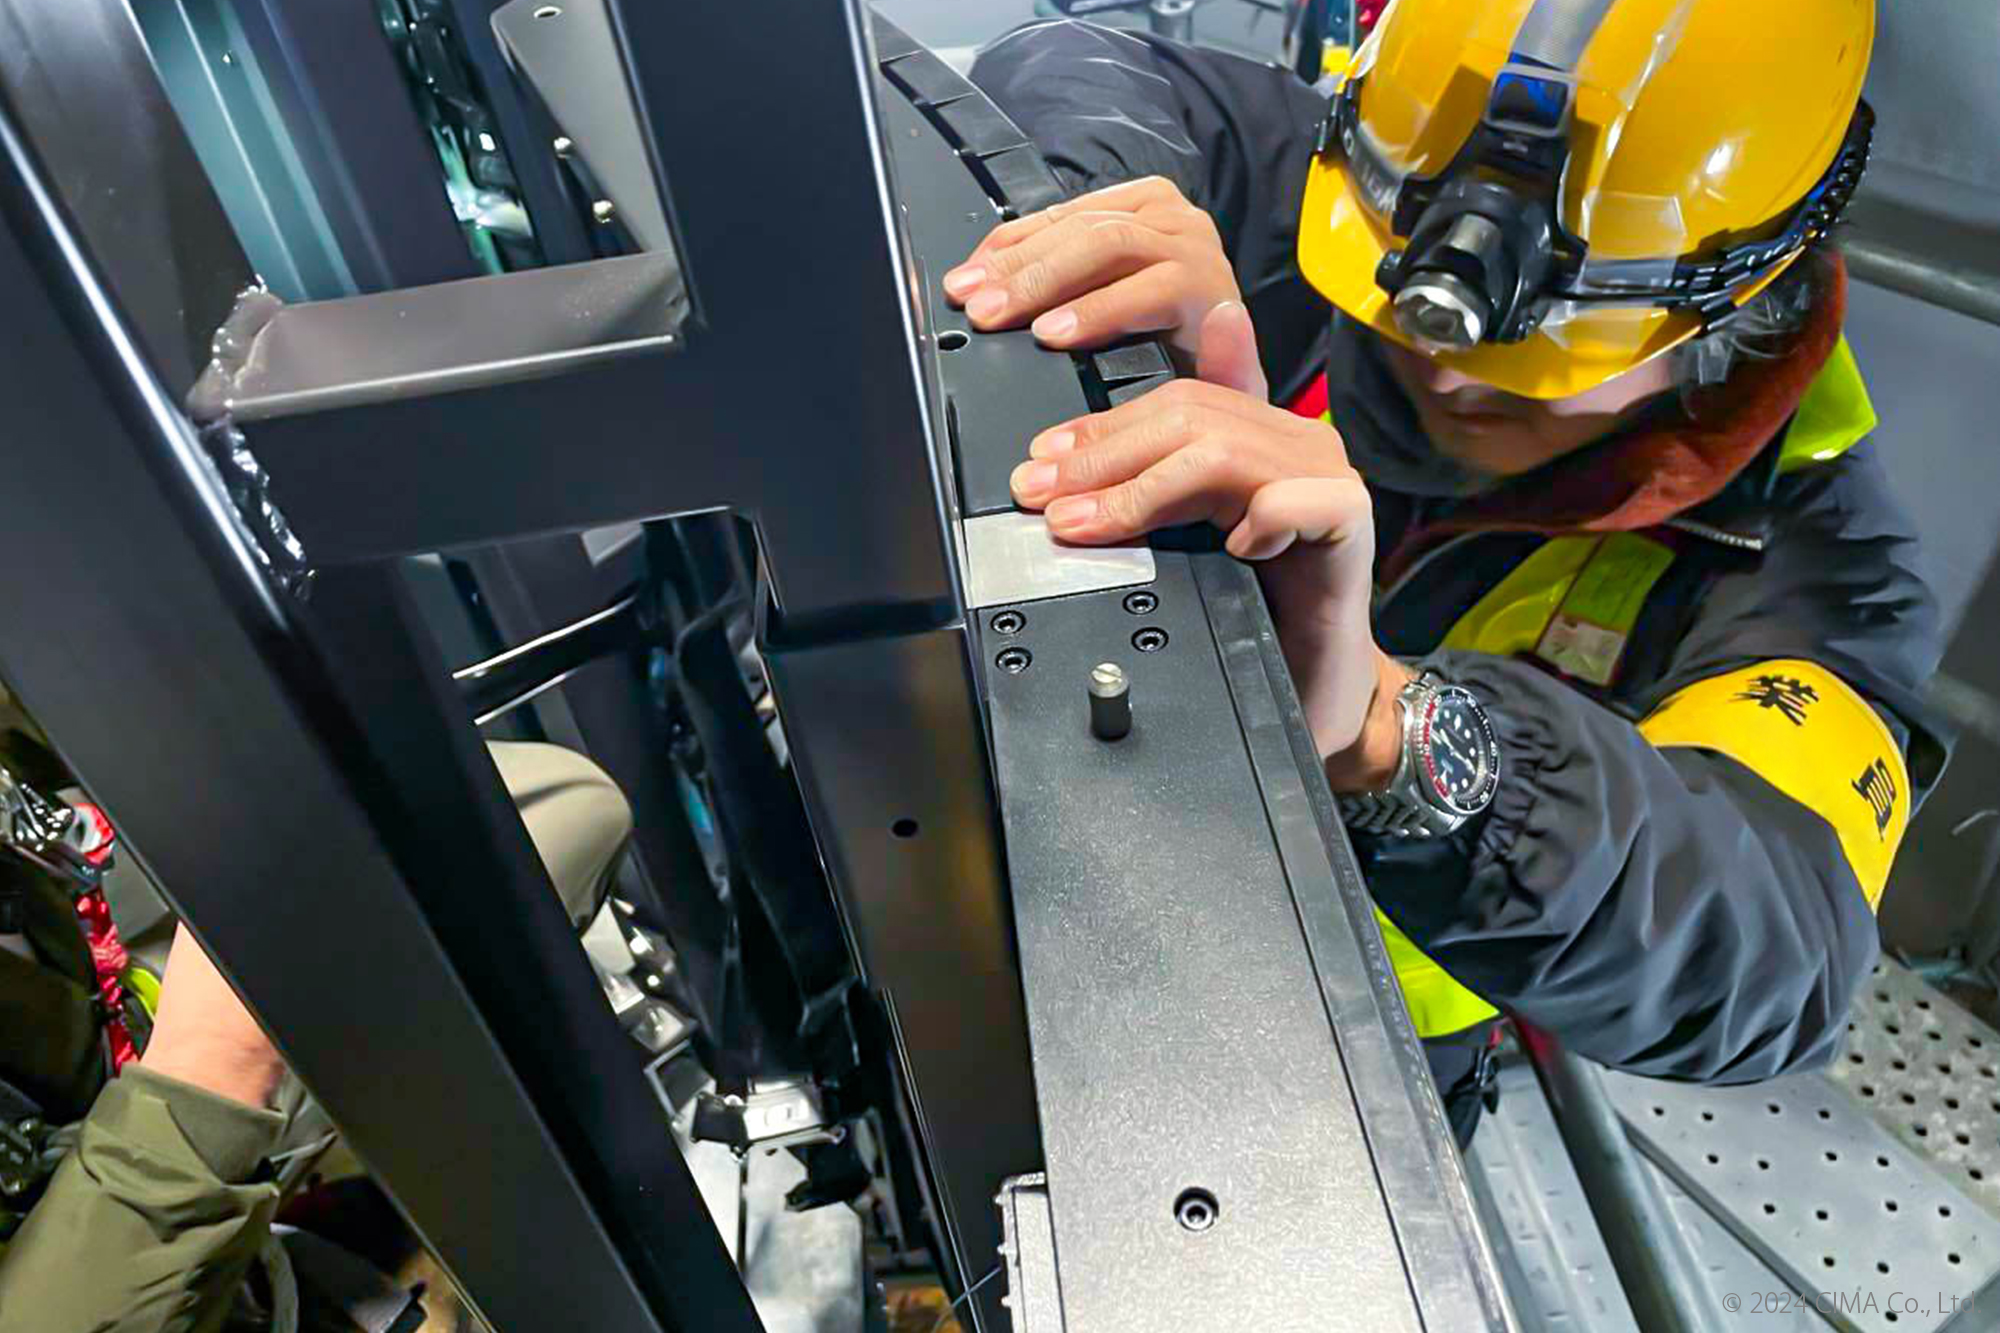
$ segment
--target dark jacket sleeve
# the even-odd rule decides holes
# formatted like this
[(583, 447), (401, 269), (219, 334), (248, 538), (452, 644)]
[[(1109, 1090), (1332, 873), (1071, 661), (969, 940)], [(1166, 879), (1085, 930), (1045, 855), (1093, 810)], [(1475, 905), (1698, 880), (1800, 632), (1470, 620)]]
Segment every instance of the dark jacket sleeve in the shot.
[(256, 1179), (283, 1126), (283, 1116), (239, 1104), (133, 1065), (107, 1086), (81, 1128), (76, 1145), (0, 1260), (0, 1333), (208, 1333), (221, 1327), (239, 1287), (263, 1243), (278, 1202), (277, 1185)]
[[(1699, 745), (1656, 749), (1636, 725), (1526, 661), (1447, 651), (1429, 663), (1486, 700), (1502, 740), (1504, 775), (1492, 809), (1458, 838), (1431, 845), (1363, 845), (1372, 888), (1383, 909), (1440, 965), (1476, 992), (1606, 1064), (1649, 1075), (1715, 1082), (1748, 1082), (1825, 1062), (1834, 1053), (1850, 1002), (1877, 953), (1876, 921), (1834, 825), (1852, 810), (1808, 808), (1739, 759)], [(1945, 750), (1920, 695), (1942, 647), (1935, 604), (1915, 565), (1915, 545), (1865, 452), (1792, 484), (1762, 567), (1726, 578), (1713, 588), (1643, 709), (1656, 707), (1685, 686), (1777, 659), (1805, 660), (1827, 670), (1865, 699), (1906, 757), (1913, 804), (1939, 775)], [(1844, 784), (1839, 798), (1866, 804)]]
[(1299, 214), (1315, 133), (1326, 102), (1288, 71), (1228, 54), (1068, 20), (1034, 24), (1002, 37), (980, 52), (970, 77), (1033, 139), (1072, 194), (1153, 175), (1164, 176), (1216, 220), (1254, 322), (1276, 401), (1289, 401), (1324, 365), (1331, 309), (1302, 278), (1295, 259)]

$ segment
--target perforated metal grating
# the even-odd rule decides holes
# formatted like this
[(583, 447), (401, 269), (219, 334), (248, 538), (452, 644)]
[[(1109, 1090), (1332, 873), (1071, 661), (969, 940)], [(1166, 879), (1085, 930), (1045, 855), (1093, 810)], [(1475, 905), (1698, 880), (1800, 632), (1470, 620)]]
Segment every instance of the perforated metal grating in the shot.
[(1499, 1108), (1482, 1122), (1467, 1159), (1468, 1173), (1524, 1333), (1555, 1333), (1579, 1328), (1595, 1333), (1639, 1333), (1637, 1326), (1541, 1088), (1526, 1064), (1510, 1063), (1499, 1072)]
[[(1608, 1074), (1606, 1088), (1644, 1152), (1783, 1279), (1782, 1289), (1825, 1300), (1819, 1309), (1836, 1328), (1876, 1333), (1937, 1329), (2000, 1270), (2000, 1226), (1978, 1203), (1900, 1142), (1825, 1077), (1813, 1073), (1743, 1088), (1701, 1088)], [(1753, 1293), (1731, 1293), (1747, 1305)]]
[(2000, 1215), (2000, 1035), (1900, 964), (1884, 961), (1850, 1012), (1846, 1050), (1828, 1075), (1894, 1137), (1990, 1209)]

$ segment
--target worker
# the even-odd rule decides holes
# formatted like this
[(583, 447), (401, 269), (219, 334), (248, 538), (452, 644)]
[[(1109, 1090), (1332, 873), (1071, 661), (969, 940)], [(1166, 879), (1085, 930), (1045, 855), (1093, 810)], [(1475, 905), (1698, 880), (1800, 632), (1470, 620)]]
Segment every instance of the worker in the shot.
[[(211, 1333), (224, 1327), (299, 1327), (297, 1302), (273, 1297), (266, 1274), (293, 1269), (266, 1256), (283, 1191), (270, 1162), (293, 1137), (283, 1106), (297, 1117), (303, 1094), (287, 1088), (285, 1063), (185, 926), (176, 928), (158, 990), (124, 957), (100, 890), (32, 862), (0, 836), (0, 1134), (0, 1333)], [(545, 743), (497, 742), (488, 747), (575, 924), (592, 917), (631, 831), (630, 807), (608, 776), (581, 755)], [(368, 1304), (370, 1327), (408, 1329), (424, 1321), (418, 1293), (399, 1293), (384, 1275), (378, 1291), (355, 1279), (366, 1266), (351, 1257), (327, 1290), (312, 1290), (310, 1269), (297, 1271), (308, 1327), (356, 1327), (343, 1313), (350, 1300)], [(31, 722), (0, 688), (0, 797), (25, 790), (58, 810), (53, 792), (68, 779)], [(108, 822), (80, 797), (66, 804), (89, 826), (83, 848), (100, 863), (113, 844)], [(254, 1296), (246, 1281), (255, 1271), (263, 1284)]]
[(1738, 1084), (1826, 1063), (1879, 946), (1873, 914), (1913, 809), (1940, 775), (1946, 748), (1922, 696), (1942, 650), (1938, 609), (1868, 437), (1876, 418), (1842, 330), (1846, 275), (1828, 234), (1865, 163), (1873, 114), (1860, 98), (1875, 21), (1871, 0), (1395, 0), (1366, 42), (1316, 89), (1274, 66), (1075, 22), (1033, 24), (982, 51), (971, 75), (1040, 147), (1075, 198), (996, 228), (941, 284), (981, 331), (1028, 326), (1047, 347), (1083, 350), (1139, 333), (1160, 333), (1199, 375), (1036, 435), (1012, 480), (1016, 499), (1072, 544), (1127, 542), (1164, 525), (1212, 523), (1259, 572), (1303, 705), (1379, 910), (1379, 923), (1455, 1129), (1469, 1139), (1489, 1087), (1495, 1019), (1512, 1014), (1605, 1065), (1664, 1078)]

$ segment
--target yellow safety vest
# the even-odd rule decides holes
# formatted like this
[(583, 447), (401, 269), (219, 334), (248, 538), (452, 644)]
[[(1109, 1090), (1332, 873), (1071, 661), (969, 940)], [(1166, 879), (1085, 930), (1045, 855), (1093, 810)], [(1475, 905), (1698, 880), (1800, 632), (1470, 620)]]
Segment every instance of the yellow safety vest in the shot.
[[(1669, 547), (1633, 532), (1554, 536), (1528, 556), (1452, 626), (1441, 647), (1506, 657), (1535, 654), (1573, 677), (1601, 685), (1608, 684), (1620, 650), (1653, 586), (1674, 559)], [(1779, 471), (1786, 472), (1838, 457), (1872, 431), (1878, 421), (1851, 350), (1843, 338), (1801, 401), (1782, 444)], [(1428, 957), (1378, 907), (1376, 919), (1416, 1029), (1425, 1038), (1455, 1034), (1497, 1016), (1499, 1010)], [(1873, 710), (1835, 677), (1811, 663), (1786, 662), (1787, 671), (1812, 678), (1822, 696), (1838, 699), (1843, 709), (1829, 726), (1839, 737), (1887, 751), (1881, 762), (1894, 768), (1901, 754)], [(1894, 838), (1888, 837), (1888, 819), (1871, 840), (1864, 831), (1838, 830), (1872, 907), (1878, 899), (1907, 815), (1908, 778), (1897, 769), (1884, 777), (1893, 799), (1900, 774), (1901, 810), (1891, 804)], [(1754, 669), (1690, 685), (1639, 726), (1654, 745), (1690, 744), (1732, 752), (1711, 729), (1689, 729), (1683, 720), (1702, 710), (1684, 707), (1668, 718), (1669, 707), (1711, 695), (1726, 699)], [(1774, 771), (1769, 752), (1735, 754), (1796, 800), (1819, 809), (1828, 774), (1796, 759)]]

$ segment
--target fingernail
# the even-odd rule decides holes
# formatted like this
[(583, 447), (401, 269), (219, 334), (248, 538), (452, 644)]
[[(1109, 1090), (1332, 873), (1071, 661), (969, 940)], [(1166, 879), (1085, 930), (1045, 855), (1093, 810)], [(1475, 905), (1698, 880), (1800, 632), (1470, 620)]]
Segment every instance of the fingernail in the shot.
[(1056, 464), (1040, 461), (1031, 461), (1018, 466), (1012, 475), (1011, 481), (1013, 492), (1024, 498), (1032, 498), (1053, 488), (1057, 475)]
[(992, 288), (987, 288), (972, 296), (967, 302), (965, 308), (968, 315), (975, 320), (983, 321), (997, 319), (1004, 311), (1007, 304), (1006, 292)]
[(1038, 437), (1031, 443), (1030, 452), (1032, 457), (1043, 458), (1058, 456), (1072, 451), (1076, 443), (1075, 432), (1068, 430), (1058, 430)]
[(1051, 503), (1045, 511), (1045, 517), (1052, 526), (1071, 526), (1086, 522), (1096, 515), (1098, 504), (1093, 497), (1067, 497)]
[(1067, 309), (1048, 312), (1035, 320), (1030, 327), (1038, 338), (1046, 341), (1068, 337), (1076, 330), (1078, 323), (1077, 315)]
[(955, 297), (961, 296), (979, 286), (986, 280), (986, 271), (980, 266), (962, 266), (947, 272), (944, 276), (942, 285), (947, 293)]

